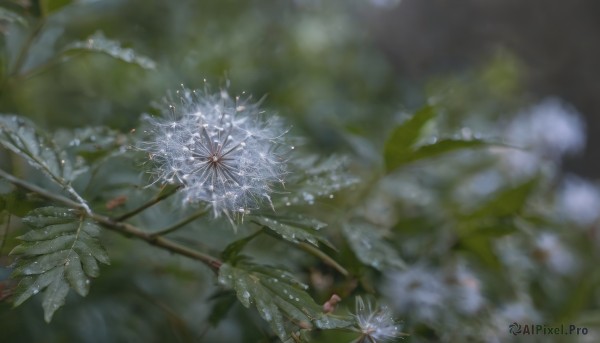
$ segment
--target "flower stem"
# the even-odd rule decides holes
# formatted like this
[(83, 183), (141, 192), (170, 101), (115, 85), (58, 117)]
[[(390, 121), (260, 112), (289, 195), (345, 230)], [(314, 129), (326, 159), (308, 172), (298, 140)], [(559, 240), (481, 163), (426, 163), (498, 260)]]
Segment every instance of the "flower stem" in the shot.
[(162, 191), (153, 198), (139, 207), (118, 217), (115, 220), (120, 222), (130, 218), (138, 214), (148, 208), (169, 197), (177, 192), (182, 186), (177, 186), (174, 188), (164, 193)]
[(178, 229), (193, 221), (198, 218), (202, 217), (203, 216), (208, 212), (206, 209), (201, 209), (203, 210), (198, 211), (187, 218), (184, 219), (174, 224), (173, 225), (163, 229), (155, 232), (150, 235), (153, 237), (162, 236), (177, 230)]

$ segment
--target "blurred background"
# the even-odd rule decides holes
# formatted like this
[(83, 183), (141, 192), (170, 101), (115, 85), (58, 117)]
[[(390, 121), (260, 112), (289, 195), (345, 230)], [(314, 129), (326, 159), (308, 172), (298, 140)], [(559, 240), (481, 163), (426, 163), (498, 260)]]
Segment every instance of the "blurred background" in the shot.
[[(64, 1), (2, 0), (0, 5), (11, 11), (0, 11), (0, 31), (4, 33), (0, 93), (0, 111), (26, 116), (47, 130), (102, 125), (125, 133), (138, 126), (142, 113), (156, 113), (153, 104), (181, 85), (192, 88), (228, 88), (232, 94), (252, 94), (256, 100), (265, 97), (263, 107), (287, 119), (294, 135), (306, 137), (306, 149), (321, 154), (343, 153), (353, 156), (355, 164), (365, 169), (379, 166), (384, 142), (393, 128), (426, 103), (440, 108), (440, 118), (430, 130), (432, 142), (443, 133), (515, 143), (536, 148), (531, 135), (549, 140), (538, 152), (556, 166), (547, 184), (558, 189), (580, 186), (577, 200), (568, 197), (563, 207), (587, 211), (573, 220), (588, 216), (582, 227), (596, 221), (600, 200), (594, 181), (600, 174), (600, 121), (596, 113), (600, 110), (600, 2), (592, 0), (451, 0), (367, 0), (221, 1), (99, 0)], [(129, 257), (124, 252), (112, 252), (113, 266), (106, 268), (87, 299), (73, 298), (51, 326), (43, 325), (39, 307), (34, 300), (10, 312), (4, 303), (0, 309), (1, 332), (12, 342), (65, 342), (74, 339), (90, 342), (183, 341), (261, 341), (261, 334), (225, 319), (215, 329), (206, 324), (210, 307), (207, 298), (216, 291), (211, 279), (183, 259), (165, 263), (166, 253), (147, 260), (154, 252), (141, 250)], [(458, 175), (457, 166), (471, 157), (458, 157), (435, 166), (446, 181), (455, 185), (470, 184), (455, 194), (433, 182), (418, 183), (428, 190), (416, 189), (409, 176), (389, 187), (380, 183), (370, 205), (365, 207), (366, 216), (397, 231), (396, 248), (415, 265), (425, 260), (422, 241), (407, 243), (415, 232), (399, 230), (405, 225), (428, 226), (417, 219), (434, 206), (475, 207), (474, 192), (482, 198), (515, 181), (499, 182), (496, 174)], [(410, 304), (390, 300), (401, 319), (426, 327), (411, 331), (414, 340), (437, 341), (441, 336), (438, 325), (459, 325), (426, 316), (410, 320)], [(544, 308), (549, 322), (577, 316), (585, 307), (595, 307), (598, 297), (591, 282), (576, 308), (563, 309), (569, 295)], [(584, 279), (593, 266), (582, 251), (579, 273), (557, 285), (551, 282), (531, 285), (538, 304)], [(538, 161), (530, 155), (508, 161), (506, 174), (532, 175)], [(539, 236), (528, 249), (539, 254), (529, 256), (550, 263), (546, 252), (560, 252), (555, 239)], [(484, 284), (493, 284), (496, 271), (484, 265), (477, 268), (484, 275), (475, 284), (499, 307), (502, 291), (490, 291)], [(111, 39), (103, 54), (90, 53), (80, 47), (93, 44), (91, 39)], [(560, 275), (575, 264), (561, 254), (555, 267)], [(467, 282), (472, 279), (459, 262), (453, 270)], [(232, 316), (254, 322), (239, 305)], [(535, 122), (528, 114), (556, 112)], [(419, 233), (443, 240), (444, 231)], [(394, 286), (378, 287), (391, 299)], [(483, 337), (484, 329), (477, 328), (470, 337)], [(451, 192), (452, 200), (439, 196), (435, 192)], [(440, 252), (433, 264), (442, 264), (444, 254)], [(303, 265), (306, 278), (316, 273)], [(571, 175), (570, 183), (561, 181), (562, 175)], [(406, 276), (399, 276), (398, 285), (406, 284)], [(79, 322), (68, 321), (68, 316), (79, 316)], [(109, 238), (124, 246), (135, 244)], [(6, 247), (0, 253), (8, 262)], [(571, 250), (584, 246), (579, 240)]]

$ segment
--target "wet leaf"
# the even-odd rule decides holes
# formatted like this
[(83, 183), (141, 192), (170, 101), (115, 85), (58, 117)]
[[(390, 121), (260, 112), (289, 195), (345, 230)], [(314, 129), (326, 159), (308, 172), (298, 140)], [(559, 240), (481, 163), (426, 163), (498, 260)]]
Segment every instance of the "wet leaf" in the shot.
[(86, 296), (89, 290), (90, 278), (99, 276), (98, 262), (109, 264), (108, 256), (98, 240), (99, 227), (88, 219), (81, 215), (78, 211), (55, 207), (46, 207), (34, 210), (27, 216), (22, 221), (33, 229), (22, 236), (18, 237), (23, 242), (12, 250), (11, 254), (18, 255), (17, 265), (13, 272), (12, 277), (21, 277), (14, 304), (18, 306), (32, 296), (44, 290), (43, 305), (46, 322), (50, 321), (55, 311), (62, 306), (69, 289), (73, 289), (82, 296)]
[(295, 218), (289, 217), (262, 216), (260, 217), (254, 217), (252, 220), (267, 230), (267, 232), (288, 241), (293, 243), (306, 242), (318, 247), (319, 242), (323, 243), (333, 249), (332, 245), (326, 238), (319, 234), (319, 230), (327, 226), (325, 224), (315, 219), (303, 217), (300, 216)]
[(131, 48), (125, 48), (121, 46), (120, 42), (106, 38), (102, 32), (98, 31), (91, 36), (85, 41), (79, 41), (69, 44), (63, 51), (66, 55), (77, 52), (91, 52), (102, 53), (124, 62), (134, 64), (142, 68), (151, 70), (156, 68), (156, 63), (149, 58), (138, 54)]
[(405, 268), (406, 264), (398, 254), (396, 250), (387, 242), (384, 239), (381, 229), (369, 223), (365, 222), (354, 221), (343, 226), (343, 232), (353, 252), (363, 264), (370, 266), (378, 270), (383, 271), (390, 268)]
[(235, 265), (223, 264), (219, 271), (219, 281), (222, 285), (235, 290), (238, 300), (246, 307), (255, 306), (260, 316), (269, 323), (272, 329), (282, 341), (288, 339), (291, 333), (302, 327), (334, 328), (346, 327), (353, 323), (347, 318), (324, 314), (321, 308), (310, 296), (306, 291), (308, 287), (297, 281), (287, 272), (267, 266), (256, 265), (244, 261)]

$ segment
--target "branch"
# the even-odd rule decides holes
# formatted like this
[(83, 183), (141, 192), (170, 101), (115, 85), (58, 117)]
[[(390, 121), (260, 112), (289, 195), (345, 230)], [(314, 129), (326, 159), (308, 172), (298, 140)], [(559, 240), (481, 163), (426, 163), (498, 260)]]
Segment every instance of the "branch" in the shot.
[(62, 203), (70, 207), (86, 212), (86, 215), (93, 219), (106, 228), (119, 233), (128, 237), (132, 236), (145, 241), (150, 244), (172, 252), (201, 262), (208, 266), (216, 273), (223, 262), (209, 255), (194, 250), (179, 244), (163, 237), (156, 236), (130, 224), (117, 221), (111, 218), (91, 212), (89, 214), (82, 206), (82, 204), (60, 195), (52, 193), (26, 181), (15, 177), (0, 168), (0, 177), (4, 178), (15, 185), (22, 188), (38, 194), (48, 199)]
[(90, 217), (106, 228), (120, 233), (126, 236), (132, 236), (145, 241), (149, 244), (159, 247), (177, 254), (181, 255), (200, 261), (212, 269), (216, 273), (223, 262), (211, 256), (186, 247), (163, 237), (155, 236), (152, 234), (144, 231), (137, 227), (127, 223), (119, 222), (105, 216), (93, 213)]

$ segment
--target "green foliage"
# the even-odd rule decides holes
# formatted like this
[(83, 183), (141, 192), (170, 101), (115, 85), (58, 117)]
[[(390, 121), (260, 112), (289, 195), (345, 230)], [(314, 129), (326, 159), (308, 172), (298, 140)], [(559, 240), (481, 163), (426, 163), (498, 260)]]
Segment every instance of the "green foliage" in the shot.
[(253, 219), (256, 223), (262, 226), (266, 231), (293, 243), (298, 243), (304, 241), (316, 246), (318, 246), (319, 241), (330, 247), (333, 245), (324, 237), (317, 233), (328, 225), (315, 219), (304, 218), (306, 217), (289, 218), (264, 215)]
[(381, 229), (367, 222), (354, 221), (343, 226), (343, 232), (350, 245), (351, 249), (361, 262), (378, 270), (383, 271), (390, 269), (405, 268), (406, 264), (399, 255), (392, 245), (385, 241)]
[(47, 138), (38, 131), (32, 122), (24, 118), (17, 116), (6, 116), (0, 116), (0, 144), (6, 148), (12, 151), (25, 159), (30, 165), (46, 174), (51, 180), (63, 187), (67, 187), (68, 183), (74, 180), (78, 175), (84, 171), (81, 166), (75, 164), (63, 150), (59, 150), (52, 140)]
[(286, 341), (290, 334), (299, 328), (314, 325), (319, 328), (324, 329), (343, 328), (352, 324), (347, 317), (337, 317), (324, 314), (322, 310), (306, 292), (307, 286), (295, 280), (291, 274), (285, 271), (266, 266), (252, 264), (245, 261), (240, 261), (234, 265), (224, 264), (219, 271), (219, 282), (225, 286), (235, 290), (238, 300), (247, 308), (254, 304), (260, 316), (270, 324), (272, 329), (282, 341)]
[(387, 172), (391, 172), (406, 164), (452, 152), (464, 149), (471, 149), (491, 146), (490, 144), (480, 140), (470, 140), (442, 139), (432, 144), (417, 145), (428, 123), (436, 117), (436, 108), (432, 106), (426, 106), (415, 113), (412, 117), (396, 127), (386, 142), (384, 152), (384, 158)]
[[(406, 322), (407, 341), (507, 341), (509, 322), (570, 321), (597, 323), (599, 301), (594, 291), (600, 284), (592, 258), (597, 251), (598, 221), (578, 225), (561, 207), (559, 158), (508, 148), (502, 142), (506, 124), (525, 101), (519, 62), (505, 51), (466, 71), (425, 80), (425, 90), (395, 77), (394, 68), (369, 40), (355, 15), (365, 8), (348, 1), (313, 2), (176, 2), (127, 0), (114, 2), (46, 0), (0, 2), (0, 110), (18, 115), (0, 115), (0, 166), (5, 179), (0, 184), (0, 331), (7, 342), (119, 341), (311, 341), (316, 342), (383, 341), (374, 337), (383, 324), (395, 325), (390, 314)], [(137, 152), (146, 129), (142, 117), (170, 89), (203, 87), (205, 79), (233, 95), (268, 95), (261, 105), (283, 117), (291, 131), (284, 136), (303, 135), (306, 139), (291, 140), (277, 163), (285, 163), (287, 174), (267, 197), (273, 203), (230, 218), (189, 215), (212, 205), (182, 202), (181, 184), (153, 184), (149, 176), (151, 156)], [(90, 289), (89, 282), (109, 260), (99, 240), (101, 228), (119, 233), (106, 241), (112, 263)], [(390, 312), (369, 305), (351, 315), (355, 296), (372, 293)], [(516, 151), (539, 164), (525, 174), (509, 159)], [(430, 102), (394, 128), (401, 113)], [(35, 302), (26, 300), (40, 292), (46, 326)], [(579, 205), (584, 208), (593, 206), (593, 196)], [(65, 302), (64, 315), (52, 316)], [(67, 297), (71, 289), (84, 297)]]
[(90, 278), (99, 277), (99, 267), (97, 262), (109, 264), (108, 256), (98, 239), (100, 228), (78, 211), (54, 207), (37, 208), (22, 219), (32, 230), (17, 238), (24, 242), (12, 249), (11, 254), (20, 256), (12, 277), (21, 277), (14, 305), (18, 306), (32, 296), (45, 289), (43, 297), (43, 305), (46, 321), (50, 322), (54, 314), (64, 303), (70, 287), (82, 296), (86, 296), (89, 291)]

